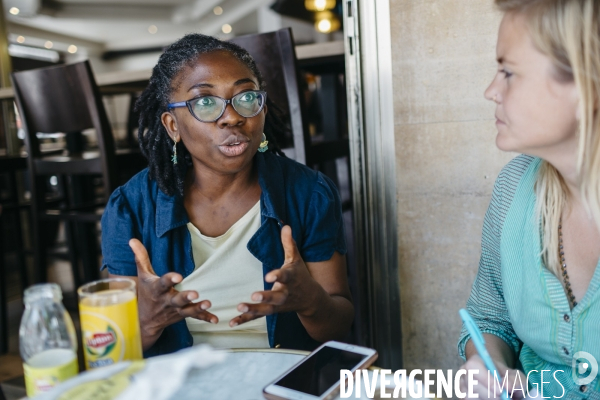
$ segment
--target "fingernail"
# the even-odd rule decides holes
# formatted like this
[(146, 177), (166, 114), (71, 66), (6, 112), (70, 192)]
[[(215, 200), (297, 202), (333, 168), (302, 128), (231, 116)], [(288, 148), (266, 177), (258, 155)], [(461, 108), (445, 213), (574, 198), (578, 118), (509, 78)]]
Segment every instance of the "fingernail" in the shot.
[(256, 294), (252, 296), (253, 301), (262, 301), (263, 297), (263, 296), (259, 294)]
[(211, 323), (216, 324), (217, 324), (217, 320), (215, 319), (211, 319)]
[(237, 322), (233, 322), (229, 325), (232, 327), (234, 327), (238, 325), (238, 323)]
[(201, 309), (206, 310), (210, 307), (206, 304), (204, 303), (202, 304), (201, 305)]
[(239, 308), (239, 311), (243, 312), (247, 312), (248, 311), (248, 307), (247, 306), (243, 306)]
[(192, 301), (194, 298), (193, 293), (192, 295), (191, 293), (187, 295), (187, 299), (190, 301)]

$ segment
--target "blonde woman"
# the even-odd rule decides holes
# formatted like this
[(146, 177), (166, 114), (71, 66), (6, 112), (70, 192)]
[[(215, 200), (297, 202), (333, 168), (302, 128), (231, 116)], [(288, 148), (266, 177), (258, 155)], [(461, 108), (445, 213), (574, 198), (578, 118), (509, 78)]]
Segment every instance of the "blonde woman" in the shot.
[[(505, 13), (500, 26), (497, 47), (498, 71), (484, 96), (496, 104), (497, 146), (502, 150), (522, 153), (504, 168), (496, 182), (491, 202), (484, 221), (480, 267), (466, 307), (484, 334), (488, 349), (502, 377), (509, 374), (504, 386), (515, 399), (527, 394), (526, 386), (536, 389), (546, 397), (600, 399), (600, 375), (597, 371), (600, 360), (600, 270), (597, 266), (600, 255), (600, 94), (600, 0), (495, 0), (496, 5)], [(488, 391), (487, 370), (464, 328), (458, 343), (459, 353), (466, 361), (462, 368), (480, 370), (475, 391), (481, 397), (500, 397), (500, 392)]]

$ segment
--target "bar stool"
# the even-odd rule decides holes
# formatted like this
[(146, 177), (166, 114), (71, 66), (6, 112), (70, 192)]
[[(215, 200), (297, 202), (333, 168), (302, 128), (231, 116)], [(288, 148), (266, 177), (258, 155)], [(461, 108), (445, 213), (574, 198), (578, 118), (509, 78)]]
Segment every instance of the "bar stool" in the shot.
[[(230, 41), (246, 49), (254, 59), (266, 83), (266, 91), (273, 104), (282, 110), (286, 117), (291, 131), (291, 137), (276, 137), (283, 151), (291, 158), (325, 174), (341, 189), (345, 187), (348, 194), (347, 200), (342, 199), (342, 209), (349, 224), (346, 229), (346, 241), (353, 244), (353, 234), (352, 201), (349, 195), (352, 191), (351, 186), (349, 158), (350, 152), (349, 139), (340, 134), (342, 130), (338, 128), (338, 133), (325, 131), (330, 134), (321, 141), (313, 141), (310, 134), (308, 117), (312, 111), (308, 109), (305, 94), (306, 83), (302, 76), (291, 29), (285, 28), (277, 31), (236, 37)], [(350, 255), (347, 259), (349, 278), (352, 295), (356, 302), (361, 302), (358, 282), (358, 266)], [(337, 76), (328, 76), (329, 90), (336, 90), (335, 83)], [(337, 160), (346, 158), (346, 168), (338, 168)], [(358, 343), (360, 334), (358, 325), (355, 325), (354, 335)], [(348, 118), (344, 115), (336, 115), (335, 109), (331, 107), (333, 113), (339, 120)], [(356, 321), (360, 321), (360, 308), (356, 307)], [(336, 97), (329, 96), (325, 99), (334, 102)], [(340, 61), (336, 60), (335, 71), (340, 67)], [(322, 73), (330, 70), (327, 68), (320, 68)], [(341, 59), (341, 71), (345, 70)], [(341, 92), (345, 93), (342, 85)], [(341, 107), (345, 107), (345, 100)], [(353, 249), (349, 246), (349, 253)]]
[(13, 217), (12, 226), (11, 245), (11, 250), (15, 255), (16, 261), (16, 265), (19, 270), (22, 290), (28, 283), (28, 276), (25, 261), (25, 254), (22, 239), (21, 222), (21, 210), (29, 206), (19, 202), (15, 175), (17, 171), (25, 169), (27, 164), (25, 157), (4, 155), (0, 157), (0, 173), (4, 174), (8, 174), (7, 187), (7, 196), (0, 198), (0, 354), (5, 354), (8, 350), (8, 341), (9, 337), (8, 322), (8, 313), (7, 272), (5, 266), (6, 249), (5, 224), (8, 217)]
[[(117, 185), (117, 163), (113, 134), (89, 62), (85, 62), (13, 73), (12, 78), (16, 101), (25, 134), (25, 142), (28, 155), (28, 171), (31, 184), (31, 208), (33, 239), (35, 282), (45, 282), (47, 278), (46, 263), (47, 250), (43, 238), (44, 224), (49, 221), (63, 221), (66, 228), (69, 258), (72, 264), (74, 282), (76, 286), (99, 277), (97, 225), (107, 199)], [(37, 133), (51, 133), (66, 132), (70, 150), (58, 156), (45, 156), (41, 150)], [(46, 185), (47, 176), (57, 176), (60, 181), (65, 182), (64, 191), (54, 204), (48, 203)], [(85, 151), (82, 147), (82, 131), (94, 128), (98, 151)], [(102, 178), (102, 192), (99, 196), (94, 193), (97, 189), (91, 182), (98, 177)], [(83, 278), (80, 273), (78, 265), (80, 259), (83, 267)]]
[[(248, 51), (255, 61), (265, 80), (269, 99), (281, 109), (288, 119), (292, 134), (293, 158), (297, 161), (312, 167), (331, 160), (349, 155), (349, 139), (342, 139), (318, 143), (313, 143), (308, 129), (306, 103), (303, 90), (303, 82), (300, 74), (293, 36), (290, 28), (285, 28), (277, 31), (236, 37), (230, 40)], [(286, 138), (277, 138), (281, 141), (282, 149), (285, 150)]]

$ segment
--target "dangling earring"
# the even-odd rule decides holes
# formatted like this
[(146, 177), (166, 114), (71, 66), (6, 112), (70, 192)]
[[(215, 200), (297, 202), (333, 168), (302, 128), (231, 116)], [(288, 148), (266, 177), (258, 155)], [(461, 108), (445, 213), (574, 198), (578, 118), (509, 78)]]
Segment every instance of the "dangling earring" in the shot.
[(171, 160), (174, 166), (175, 165), (178, 163), (177, 153), (177, 149), (176, 148), (177, 142), (174, 142), (173, 149), (173, 154)]
[(263, 132), (262, 137), (262, 141), (259, 146), (258, 150), (259, 152), (263, 153), (268, 150), (268, 142), (265, 134)]

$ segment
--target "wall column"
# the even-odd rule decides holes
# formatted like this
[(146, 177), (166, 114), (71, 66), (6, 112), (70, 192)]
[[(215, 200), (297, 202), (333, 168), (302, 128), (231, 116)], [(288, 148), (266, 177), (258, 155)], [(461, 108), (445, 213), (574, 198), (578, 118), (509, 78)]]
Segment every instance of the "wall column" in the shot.
[[(8, 101), (1, 101), (2, 122), (0, 136), (2, 136), (6, 144), (7, 154), (17, 154), (20, 149), (20, 144), (17, 135), (17, 131), (15, 123), (15, 116), (13, 103)], [(9, 41), (6, 17), (4, 11), (3, 0), (0, 0), (0, 87), (11, 87), (10, 75), (12, 68), (11, 60), (8, 51)]]

